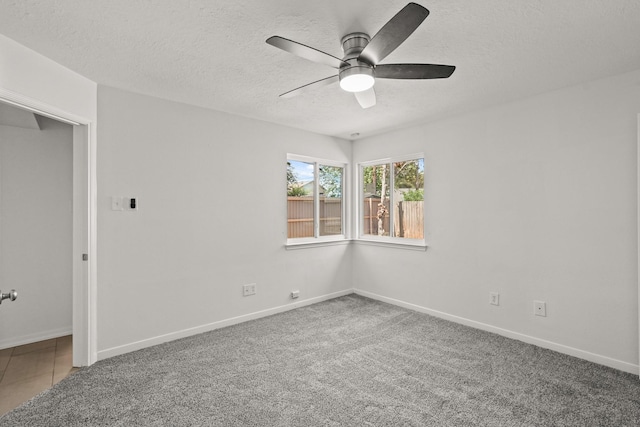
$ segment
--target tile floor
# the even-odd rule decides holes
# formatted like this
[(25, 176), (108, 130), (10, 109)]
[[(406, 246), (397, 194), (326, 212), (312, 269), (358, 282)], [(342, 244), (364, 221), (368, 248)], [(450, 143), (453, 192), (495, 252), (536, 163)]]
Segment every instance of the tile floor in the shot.
[(0, 350), (0, 416), (11, 410), (60, 381), (78, 368), (72, 368), (72, 336), (67, 336), (6, 349)]

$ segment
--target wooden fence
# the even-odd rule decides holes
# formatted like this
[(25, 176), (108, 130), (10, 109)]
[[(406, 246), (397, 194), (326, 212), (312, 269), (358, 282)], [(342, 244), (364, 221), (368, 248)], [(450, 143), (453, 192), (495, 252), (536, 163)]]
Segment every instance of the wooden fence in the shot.
[(396, 219), (395, 230), (395, 236), (413, 239), (422, 239), (424, 236), (424, 201), (402, 201), (397, 203), (394, 214)]
[[(400, 201), (394, 207), (394, 215), (395, 219), (394, 230), (394, 236), (399, 237), (418, 239), (422, 239), (424, 234), (424, 229), (423, 212), (424, 202), (420, 201)], [(378, 235), (378, 220), (377, 216), (378, 206), (380, 199), (372, 198), (364, 200), (363, 212), (364, 216), (363, 227), (363, 234), (369, 234)], [(389, 202), (387, 199), (385, 206), (387, 213), (383, 219), (384, 235), (389, 236), (390, 227)]]
[[(367, 235), (378, 235), (378, 220), (377, 215), (380, 199), (374, 198), (365, 198), (363, 206), (363, 234)], [(389, 211), (389, 201), (388, 198), (385, 202), (385, 206), (387, 213), (383, 219), (384, 236), (389, 236), (390, 227), (389, 226), (390, 217), (388, 213)]]
[[(396, 204), (394, 208), (395, 225), (394, 236), (416, 239), (422, 239), (424, 232), (423, 210), (424, 202), (420, 201), (403, 201)], [(313, 197), (288, 197), (288, 238), (314, 237), (313, 221), (314, 213)], [(320, 236), (342, 234), (342, 198), (320, 198)], [(372, 198), (364, 200), (363, 213), (364, 217), (363, 234), (378, 234), (378, 222), (377, 215), (379, 199)], [(386, 204), (387, 213), (383, 220), (385, 235), (389, 236), (389, 203), (387, 199)]]
[[(288, 238), (314, 237), (314, 206), (313, 197), (294, 197), (288, 196)], [(321, 197), (319, 201), (319, 206), (320, 228), (319, 232), (321, 236), (342, 234), (342, 198), (329, 198)]]

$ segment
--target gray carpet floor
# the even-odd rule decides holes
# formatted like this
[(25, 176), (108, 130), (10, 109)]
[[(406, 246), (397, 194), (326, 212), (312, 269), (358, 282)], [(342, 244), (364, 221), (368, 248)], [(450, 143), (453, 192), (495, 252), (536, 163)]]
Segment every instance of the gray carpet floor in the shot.
[(292, 311), (206, 333), (104, 360), (82, 369), (0, 419), (0, 426), (553, 426), (640, 426), (640, 382), (636, 376), (420, 313), (354, 295), (350, 295)]

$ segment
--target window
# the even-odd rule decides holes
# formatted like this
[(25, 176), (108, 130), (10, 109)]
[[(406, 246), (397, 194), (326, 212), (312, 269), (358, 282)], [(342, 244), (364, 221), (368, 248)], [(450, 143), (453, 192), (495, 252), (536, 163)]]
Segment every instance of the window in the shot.
[(361, 193), (360, 202), (360, 238), (375, 237), (376, 238), (385, 237), (389, 240), (406, 239), (424, 240), (424, 159), (422, 155), (415, 155), (408, 158), (392, 159), (362, 163), (359, 168), (360, 172)]
[(287, 156), (287, 237), (289, 243), (304, 241), (344, 239), (344, 216), (345, 207), (343, 199), (344, 187), (345, 164), (292, 155)]

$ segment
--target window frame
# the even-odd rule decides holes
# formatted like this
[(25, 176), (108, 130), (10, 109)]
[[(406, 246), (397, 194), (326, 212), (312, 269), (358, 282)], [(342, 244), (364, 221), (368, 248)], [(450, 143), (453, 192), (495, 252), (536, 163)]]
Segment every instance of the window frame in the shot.
[[(394, 197), (395, 181), (395, 177), (393, 171), (393, 164), (398, 162), (422, 159), (424, 165), (425, 159), (424, 153), (414, 153), (412, 154), (357, 162), (357, 169), (356, 186), (357, 198), (355, 210), (356, 219), (357, 235), (355, 241), (360, 244), (366, 244), (379, 246), (394, 247), (417, 250), (426, 250), (427, 246), (425, 235), (426, 233), (426, 225), (425, 216), (423, 213), (423, 235), (422, 239), (416, 239), (400, 237), (396, 237), (392, 235), (395, 231), (394, 219), (395, 211), (394, 207), (395, 201)], [(384, 164), (390, 164), (392, 168), (390, 172), (389, 192), (390, 204), (389, 214), (390, 236), (379, 236), (371, 234), (364, 234), (364, 183), (363, 174), (364, 168)], [(423, 183), (422, 189), (425, 196), (422, 201), (423, 205), (423, 212), (426, 212), (426, 194), (425, 190), (426, 182), (426, 178)]]
[[(314, 197), (313, 201), (314, 205), (314, 222), (313, 227), (315, 236), (311, 237), (288, 238), (288, 224), (285, 223), (286, 227), (285, 231), (286, 241), (285, 247), (288, 249), (298, 249), (310, 247), (344, 244), (349, 243), (349, 196), (349, 163), (333, 160), (309, 156), (287, 153), (287, 163), (290, 161), (296, 161), (314, 164)], [(341, 226), (342, 234), (320, 236), (320, 206), (319, 189), (320, 185), (319, 174), (320, 165), (324, 166), (339, 167), (343, 169), (342, 180)], [(285, 204), (286, 216), (285, 220), (288, 221), (288, 206)]]

